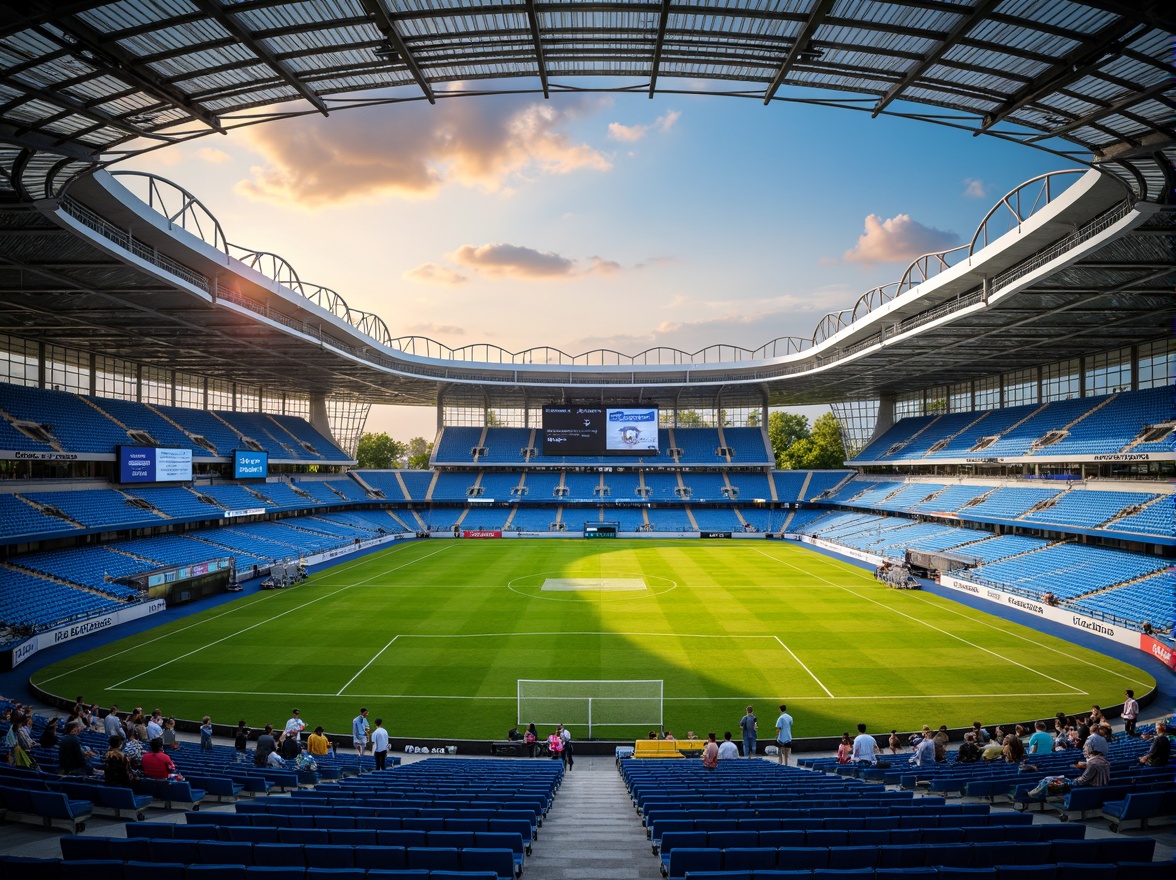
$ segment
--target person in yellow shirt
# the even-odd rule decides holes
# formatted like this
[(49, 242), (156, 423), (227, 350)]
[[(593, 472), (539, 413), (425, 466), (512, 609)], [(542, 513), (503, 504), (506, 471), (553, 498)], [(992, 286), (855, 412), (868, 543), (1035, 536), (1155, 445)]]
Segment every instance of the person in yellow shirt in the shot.
[(308, 738), (307, 746), (309, 751), (312, 756), (320, 757), (328, 754), (330, 750), (330, 742), (324, 734), (322, 726), (318, 726)]

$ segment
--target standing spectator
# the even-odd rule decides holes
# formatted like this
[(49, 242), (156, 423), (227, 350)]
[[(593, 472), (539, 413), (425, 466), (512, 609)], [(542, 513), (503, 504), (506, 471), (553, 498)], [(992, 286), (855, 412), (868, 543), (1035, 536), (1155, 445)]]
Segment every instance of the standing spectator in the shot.
[(524, 743), (528, 749), (529, 757), (534, 758), (539, 747), (537, 731), (533, 722), (528, 725), (523, 737)]
[(125, 732), (119, 714), (117, 705), (113, 704), (104, 720), (103, 729), (108, 737), (116, 734), (120, 737), (120, 741), (125, 738)]
[(370, 726), (367, 720), (368, 708), (361, 708), (359, 714), (353, 719), (352, 728), (353, 744), (357, 752), (357, 762), (359, 766), (359, 771), (362, 772), (362, 760), (363, 754), (368, 742), (368, 734)]
[(574, 764), (573, 754), (572, 737), (569, 730), (560, 723), (557, 727), (563, 746), (562, 757), (566, 769), (571, 770)]
[(750, 758), (754, 756), (756, 749), (756, 743), (758, 727), (758, 721), (753, 711), (753, 707), (750, 705), (746, 707), (746, 714), (741, 718), (739, 722), (742, 734), (744, 758)]
[(778, 764), (787, 765), (792, 741), (792, 733), (793, 717), (786, 712), (786, 704), (780, 704), (780, 714), (776, 722), (776, 738), (778, 749)]
[[(902, 747), (901, 739), (898, 735), (896, 730), (892, 730), (889, 739), (888, 744), (892, 755), (896, 755), (901, 751)], [(843, 736), (848, 739), (848, 732)]]
[(388, 732), (382, 727), (382, 718), (378, 717), (375, 720), (375, 727), (371, 734), (372, 747), (376, 770), (384, 770), (389, 744), (389, 737)]
[(264, 767), (268, 766), (268, 759), (270, 754), (277, 751), (277, 743), (273, 733), (273, 726), (270, 724), (266, 724), (261, 735), (258, 736), (254, 754), (254, 764), (258, 767)]
[(301, 732), (306, 726), (305, 722), (301, 719), (300, 711), (297, 707), (292, 710), (292, 716), (287, 722), (284, 731), (287, 737), (292, 737), (296, 744), (301, 745)]
[(713, 770), (717, 768), (719, 757), (719, 748), (716, 742), (716, 736), (713, 732), (708, 734), (707, 741), (703, 749), (701, 757), (703, 766), (709, 770)]
[(82, 745), (79, 736), (81, 728), (81, 722), (75, 718), (67, 727), (59, 747), (58, 762), (60, 775), (75, 776), (86, 776), (90, 775), (89, 759), (93, 757), (94, 753)]
[(866, 724), (860, 723), (856, 726), (859, 732), (853, 741), (852, 758), (855, 763), (873, 765), (877, 764), (877, 744), (873, 737), (868, 734)]
[(250, 731), (246, 724), (245, 720), (239, 720), (237, 728), (234, 734), (234, 746), (236, 753), (236, 759), (238, 763), (244, 763), (246, 760), (248, 741)]
[(1129, 736), (1135, 736), (1136, 721), (1139, 713), (1139, 705), (1134, 696), (1134, 692), (1131, 688), (1124, 691), (1126, 697), (1121, 712), (1121, 716), (1124, 722), (1124, 733)]
[(308, 737), (308, 749), (311, 755), (315, 757), (319, 757), (326, 756), (330, 751), (330, 742), (323, 732), (323, 728), (321, 725), (316, 727), (312, 733)]
[(213, 750), (213, 726), (209, 715), (203, 716), (201, 725), (199, 729), (200, 737), (200, 745), (201, 751), (209, 752)]
[(719, 760), (726, 760), (739, 758), (738, 746), (733, 741), (731, 731), (725, 731), (723, 743), (718, 746), (718, 756)]

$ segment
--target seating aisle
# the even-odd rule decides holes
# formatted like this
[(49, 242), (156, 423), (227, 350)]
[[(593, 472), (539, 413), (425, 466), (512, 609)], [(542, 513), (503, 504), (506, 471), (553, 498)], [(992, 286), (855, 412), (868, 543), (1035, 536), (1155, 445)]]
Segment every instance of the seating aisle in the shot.
[(634, 813), (632, 800), (611, 756), (576, 757), (574, 769), (564, 775), (559, 793), (539, 832), (540, 838), (532, 856), (528, 857), (524, 876), (540, 880), (661, 880), (657, 860), (651, 856), (650, 844), (638, 817)]

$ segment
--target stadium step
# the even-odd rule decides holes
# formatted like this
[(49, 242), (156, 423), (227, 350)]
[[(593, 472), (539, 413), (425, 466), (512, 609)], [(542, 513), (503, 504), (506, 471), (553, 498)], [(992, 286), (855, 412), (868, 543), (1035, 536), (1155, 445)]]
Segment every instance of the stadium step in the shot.
[(532, 855), (527, 858), (524, 875), (543, 880), (659, 880), (658, 860), (651, 856), (650, 845), (639, 819), (634, 813), (632, 800), (618, 772), (613, 757), (586, 757), (576, 758), (574, 769), (566, 773), (554, 803), (545, 819)]

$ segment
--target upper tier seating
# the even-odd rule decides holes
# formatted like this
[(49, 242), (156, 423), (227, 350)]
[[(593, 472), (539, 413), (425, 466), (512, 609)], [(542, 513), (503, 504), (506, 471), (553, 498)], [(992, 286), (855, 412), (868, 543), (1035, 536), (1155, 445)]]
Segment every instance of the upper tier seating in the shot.
[(27, 498), (39, 504), (57, 509), (86, 528), (95, 528), (125, 524), (161, 525), (164, 521), (157, 513), (132, 504), (121, 492), (110, 489), (93, 489), (89, 490), (21, 493)]
[[(0, 622), (7, 626), (21, 626), (42, 629), (74, 618), (116, 610), (122, 603), (115, 599), (61, 584), (45, 578), (4, 566), (0, 571)], [(19, 557), (12, 562), (20, 563)]]
[(0, 535), (7, 539), (15, 539), (23, 536), (46, 535), (56, 532), (74, 531), (77, 527), (63, 519), (44, 513), (32, 504), (15, 495), (2, 494), (0, 498)]
[[(1176, 406), (1171, 386), (1101, 396), (1055, 401), (1045, 404), (1028, 404), (1004, 409), (903, 418), (856, 456), (856, 461), (919, 462), (976, 457), (1041, 457), (1102, 454), (1124, 451), (1172, 451), (1172, 438), (1157, 443), (1141, 444), (1137, 441), (1145, 427), (1172, 422), (1176, 417)], [(977, 449), (982, 438), (996, 437), (995, 441)]]
[(730, 464), (743, 467), (760, 465), (769, 467), (774, 465), (774, 458), (769, 445), (765, 440), (763, 429), (756, 427), (723, 428), (723, 438), (728, 448), (732, 450)]

